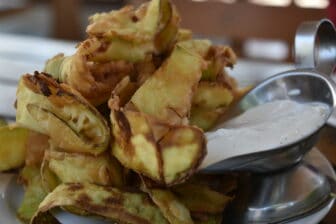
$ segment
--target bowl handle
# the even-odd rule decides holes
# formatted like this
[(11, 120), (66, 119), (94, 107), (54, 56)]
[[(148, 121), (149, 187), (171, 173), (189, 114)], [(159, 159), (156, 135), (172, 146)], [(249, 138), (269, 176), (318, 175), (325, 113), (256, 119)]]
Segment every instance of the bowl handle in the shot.
[(298, 28), (295, 36), (295, 40), (294, 53), (296, 66), (299, 68), (303, 68), (314, 69), (324, 74), (329, 75), (333, 73), (336, 63), (336, 32), (334, 24), (330, 20), (326, 19), (323, 19), (319, 21), (311, 21), (302, 23)]

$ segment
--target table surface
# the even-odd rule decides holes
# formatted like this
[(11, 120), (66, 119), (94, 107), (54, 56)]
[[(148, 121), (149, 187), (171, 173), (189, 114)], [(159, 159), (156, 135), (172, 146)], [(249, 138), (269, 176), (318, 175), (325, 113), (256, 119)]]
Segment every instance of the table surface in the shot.
[[(0, 32), (0, 67), (2, 68), (0, 72), (0, 103), (0, 116), (15, 117), (15, 109), (7, 106), (12, 104), (15, 100), (16, 85), (20, 76), (28, 72), (31, 73), (36, 70), (41, 70), (45, 61), (56, 54), (62, 52), (68, 55), (73, 53), (75, 49), (75, 43), (49, 39), (2, 34)], [(255, 77), (256, 79), (265, 78), (271, 74), (273, 74), (293, 68), (293, 65), (289, 64), (265, 63), (247, 61), (243, 61), (237, 65), (232, 73), (234, 75), (243, 71), (248, 71), (245, 76), (240, 76), (239, 83), (245, 84), (245, 81)], [(331, 161), (334, 167), (336, 166), (336, 128), (326, 126), (322, 131), (320, 140), (317, 146), (322, 153)], [(332, 209), (320, 224), (336, 224), (336, 203)]]

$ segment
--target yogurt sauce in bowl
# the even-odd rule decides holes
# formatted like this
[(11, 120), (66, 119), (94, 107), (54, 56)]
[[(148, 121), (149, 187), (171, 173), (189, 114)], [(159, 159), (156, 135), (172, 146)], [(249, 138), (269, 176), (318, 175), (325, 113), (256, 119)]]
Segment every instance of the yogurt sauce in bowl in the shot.
[(277, 100), (257, 106), (246, 111), (242, 114), (222, 124), (214, 131), (206, 133), (208, 153), (201, 165), (201, 169), (207, 167), (225, 159), (231, 158), (236, 156), (265, 151), (275, 149), (295, 142), (310, 135), (319, 129), (325, 122), (330, 110), (328, 105), (321, 103), (300, 103), (290, 100)]

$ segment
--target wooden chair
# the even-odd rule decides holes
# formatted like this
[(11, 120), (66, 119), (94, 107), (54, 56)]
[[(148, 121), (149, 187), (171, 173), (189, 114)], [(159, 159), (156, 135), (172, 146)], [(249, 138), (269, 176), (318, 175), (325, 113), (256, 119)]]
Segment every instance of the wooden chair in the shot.
[(23, 12), (31, 7), (33, 5), (29, 2), (23, 1), (22, 3), (17, 5), (17, 6), (6, 7), (6, 5), (0, 5), (0, 18), (13, 15), (19, 13)]
[(75, 40), (81, 39), (80, 12), (81, 0), (52, 0), (53, 26), (53, 36), (56, 38)]
[[(183, 27), (192, 29), (196, 33), (206, 35), (210, 37), (227, 37), (231, 39), (234, 50), (239, 54), (237, 55), (244, 57), (244, 53), (242, 50), (243, 42), (250, 38), (254, 38), (280, 40), (287, 43), (291, 54), (293, 46), (295, 33), (298, 25), (304, 21), (311, 20), (318, 20), (326, 17), (326, 10), (322, 9), (314, 9), (300, 8), (294, 5), (286, 7), (276, 7), (262, 6), (250, 3), (246, 1), (238, 1), (237, 3), (227, 4), (216, 1), (209, 1), (199, 2), (187, 0), (173, 0), (173, 1), (181, 13)], [(292, 59), (289, 54), (287, 60)]]

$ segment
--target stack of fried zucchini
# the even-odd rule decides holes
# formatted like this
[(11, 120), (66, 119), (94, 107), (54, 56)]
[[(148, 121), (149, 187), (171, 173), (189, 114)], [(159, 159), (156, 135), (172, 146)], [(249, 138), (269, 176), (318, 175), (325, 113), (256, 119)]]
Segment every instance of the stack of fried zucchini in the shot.
[(213, 127), (219, 118), (236, 98), (238, 91), (236, 83), (225, 71), (224, 67), (233, 67), (237, 58), (230, 47), (212, 45), (210, 41), (193, 39), (190, 31), (179, 28), (180, 16), (169, 0), (153, 0), (135, 8), (127, 6), (119, 10), (94, 15), (90, 17), (87, 29), (88, 38), (78, 45), (74, 55), (66, 56), (59, 54), (47, 61), (44, 72), (23, 75), (17, 88), (16, 123), (0, 127), (0, 172), (20, 168), (19, 182), (25, 186), (25, 197), (17, 214), (24, 221), (32, 224), (59, 223), (50, 209), (57, 207), (78, 215), (103, 217), (117, 223), (148, 224), (165, 224), (220, 223), (224, 209), (232, 199), (235, 186), (235, 177), (226, 175), (209, 176), (196, 173), (206, 154), (206, 140), (204, 132)]

